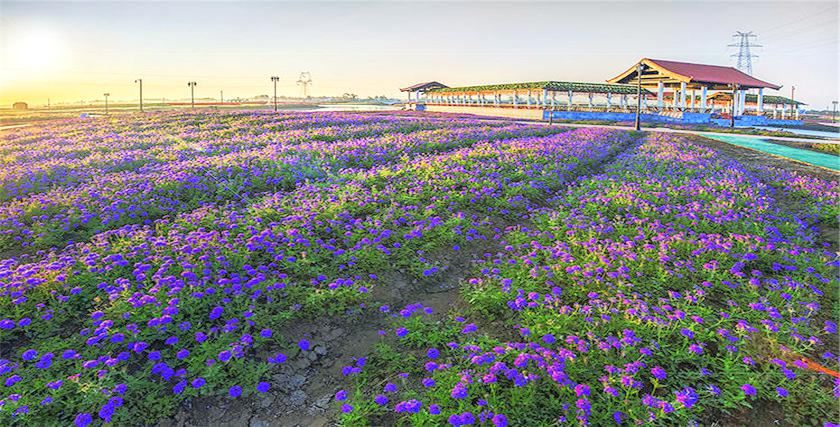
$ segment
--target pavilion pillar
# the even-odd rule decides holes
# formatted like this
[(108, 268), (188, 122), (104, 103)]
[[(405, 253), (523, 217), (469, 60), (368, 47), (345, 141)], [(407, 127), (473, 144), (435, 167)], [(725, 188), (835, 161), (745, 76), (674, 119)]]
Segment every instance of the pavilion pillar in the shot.
[(514, 90), (513, 93), (513, 107), (516, 108), (517, 108), (518, 100), (518, 94), (516, 90)]
[(642, 99), (642, 108), (645, 110), (649, 109), (648, 108), (648, 102), (646, 94), (643, 94), (641, 95)]
[(621, 94), (619, 99), (620, 107), (621, 110), (625, 110), (627, 106), (627, 94)]
[(681, 109), (685, 109), (686, 105), (686, 84), (685, 82), (681, 82), (680, 87), (680, 107)]
[(611, 107), (611, 97), (612, 95), (609, 91), (606, 95), (606, 111), (609, 112)]
[(552, 110), (555, 108), (556, 104), (556, 93), (557, 92), (553, 91), (551, 93), (551, 106)]
[(773, 119), (777, 119), (778, 115), (778, 104), (775, 104), (773, 108)]
[(664, 106), (664, 83), (660, 81), (659, 83), (658, 81), (657, 96), (657, 107), (661, 110)]
[(411, 96), (412, 92), (410, 91), (408, 91), (407, 93), (408, 99), (409, 104), (411, 101)]
[(543, 90), (542, 97), (542, 106), (545, 108), (547, 105), (548, 91), (549, 90), (544, 88)]
[(569, 90), (568, 93), (568, 99), (567, 110), (570, 111), (572, 110), (573, 102), (573, 96), (574, 92), (571, 90)]
[(798, 106), (794, 103), (792, 103), (791, 106), (795, 113), (795, 120), (799, 120), (799, 111)]
[(700, 108), (702, 112), (706, 112), (705, 111), (707, 107), (707, 88), (708, 87), (704, 86), (701, 89), (701, 93)]
[(527, 95), (526, 105), (529, 106), (531, 105), (531, 90), (528, 90)]
[(690, 107), (693, 112), (695, 110), (696, 102), (696, 89), (692, 89), (691, 96), (691, 98)]
[(764, 110), (763, 101), (763, 88), (759, 88), (757, 102), (757, 110), (759, 115), (763, 115)]
[(590, 92), (588, 95), (588, 107), (590, 112), (592, 111), (593, 105), (593, 93)]

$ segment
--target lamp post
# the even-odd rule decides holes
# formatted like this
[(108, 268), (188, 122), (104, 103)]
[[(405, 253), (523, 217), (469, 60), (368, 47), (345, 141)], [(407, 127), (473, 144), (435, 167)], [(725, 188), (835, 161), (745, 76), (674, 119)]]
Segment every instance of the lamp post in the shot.
[(641, 100), (641, 81), (643, 69), (643, 65), (640, 61), (637, 66), (637, 110), (636, 112), (634, 129), (639, 132), (641, 128), (641, 122), (640, 118), (642, 101)]
[(107, 116), (108, 112), (108, 98), (110, 95), (110, 93), (104, 93), (105, 101), (105, 113)]
[(836, 117), (838, 101), (836, 100), (834, 101), (832, 101), (833, 108), (832, 115), (832, 122), (836, 122)]
[(195, 108), (194, 99), (194, 88), (197, 84), (196, 82), (192, 81), (187, 83), (191, 90), (191, 108), (193, 109)]
[(139, 83), (139, 90), (140, 94), (139, 103), (140, 112), (143, 112), (143, 81), (141, 77), (141, 79), (137, 79), (136, 78), (135, 83)]
[(272, 75), (271, 80), (273, 82), (274, 92), (273, 100), (274, 106), (274, 111), (277, 112), (277, 82), (279, 81), (279, 77), (277, 76), (273, 76)]

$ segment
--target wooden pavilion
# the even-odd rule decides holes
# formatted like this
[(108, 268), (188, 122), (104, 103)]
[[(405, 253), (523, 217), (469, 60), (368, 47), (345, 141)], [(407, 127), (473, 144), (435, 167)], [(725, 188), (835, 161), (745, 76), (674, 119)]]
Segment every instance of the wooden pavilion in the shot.
[[(735, 94), (735, 115), (742, 115), (746, 109), (747, 90), (758, 89), (756, 104), (756, 113), (760, 115), (764, 114), (764, 88), (778, 90), (781, 86), (766, 82), (746, 74), (732, 67), (643, 58), (637, 63), (618, 76), (607, 81), (611, 83), (636, 85), (641, 77), (641, 86), (657, 91), (657, 109), (661, 111), (666, 110), (708, 112), (714, 105), (708, 103), (709, 91), (728, 91)], [(670, 93), (670, 105), (666, 105), (666, 92)], [(700, 90), (699, 99), (696, 92)], [(686, 103), (687, 97), (691, 103)]]

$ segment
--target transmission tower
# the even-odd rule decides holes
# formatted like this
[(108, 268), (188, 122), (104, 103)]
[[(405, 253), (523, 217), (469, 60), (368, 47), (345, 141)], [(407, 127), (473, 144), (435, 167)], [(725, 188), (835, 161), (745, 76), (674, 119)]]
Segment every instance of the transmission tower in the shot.
[(303, 97), (308, 99), (308, 88), (312, 81), (310, 72), (302, 72), (299, 77), (297, 84), (302, 86), (303, 92)]
[(747, 32), (736, 31), (736, 33), (731, 37), (736, 38), (737, 42), (727, 46), (732, 47), (738, 47), (739, 49), (738, 54), (732, 54), (731, 57), (737, 57), (737, 63), (736, 68), (741, 71), (749, 75), (752, 75), (752, 58), (756, 58), (759, 56), (751, 53), (751, 48), (763, 46), (752, 43), (750, 39), (758, 37), (751, 32), (753, 31)]

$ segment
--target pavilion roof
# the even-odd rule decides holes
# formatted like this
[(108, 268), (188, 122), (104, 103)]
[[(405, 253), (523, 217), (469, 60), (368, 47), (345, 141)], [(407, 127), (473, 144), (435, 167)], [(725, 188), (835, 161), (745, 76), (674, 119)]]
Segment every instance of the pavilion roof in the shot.
[[(635, 85), (604, 83), (572, 82), (556, 81), (539, 81), (537, 82), (509, 83), (443, 88), (433, 89), (428, 92), (433, 93), (475, 92), (515, 90), (541, 90), (545, 89), (553, 91), (566, 91), (571, 90), (575, 92), (588, 93), (636, 94), (637, 89)], [(642, 93), (651, 94), (646, 89), (642, 88)]]
[(426, 91), (437, 88), (446, 88), (447, 86), (443, 84), (436, 81), (432, 81), (428, 82), (420, 83), (400, 89), (401, 92), (411, 92), (421, 90)]
[[(692, 63), (666, 60), (643, 58), (640, 62), (659, 73), (662, 77), (666, 77), (680, 82), (693, 83), (714, 86), (737, 84), (742, 88), (764, 88), (779, 89), (781, 86), (763, 81), (749, 75), (733, 67)], [(608, 82), (614, 83), (635, 81), (636, 67), (635, 64), (626, 71)]]

